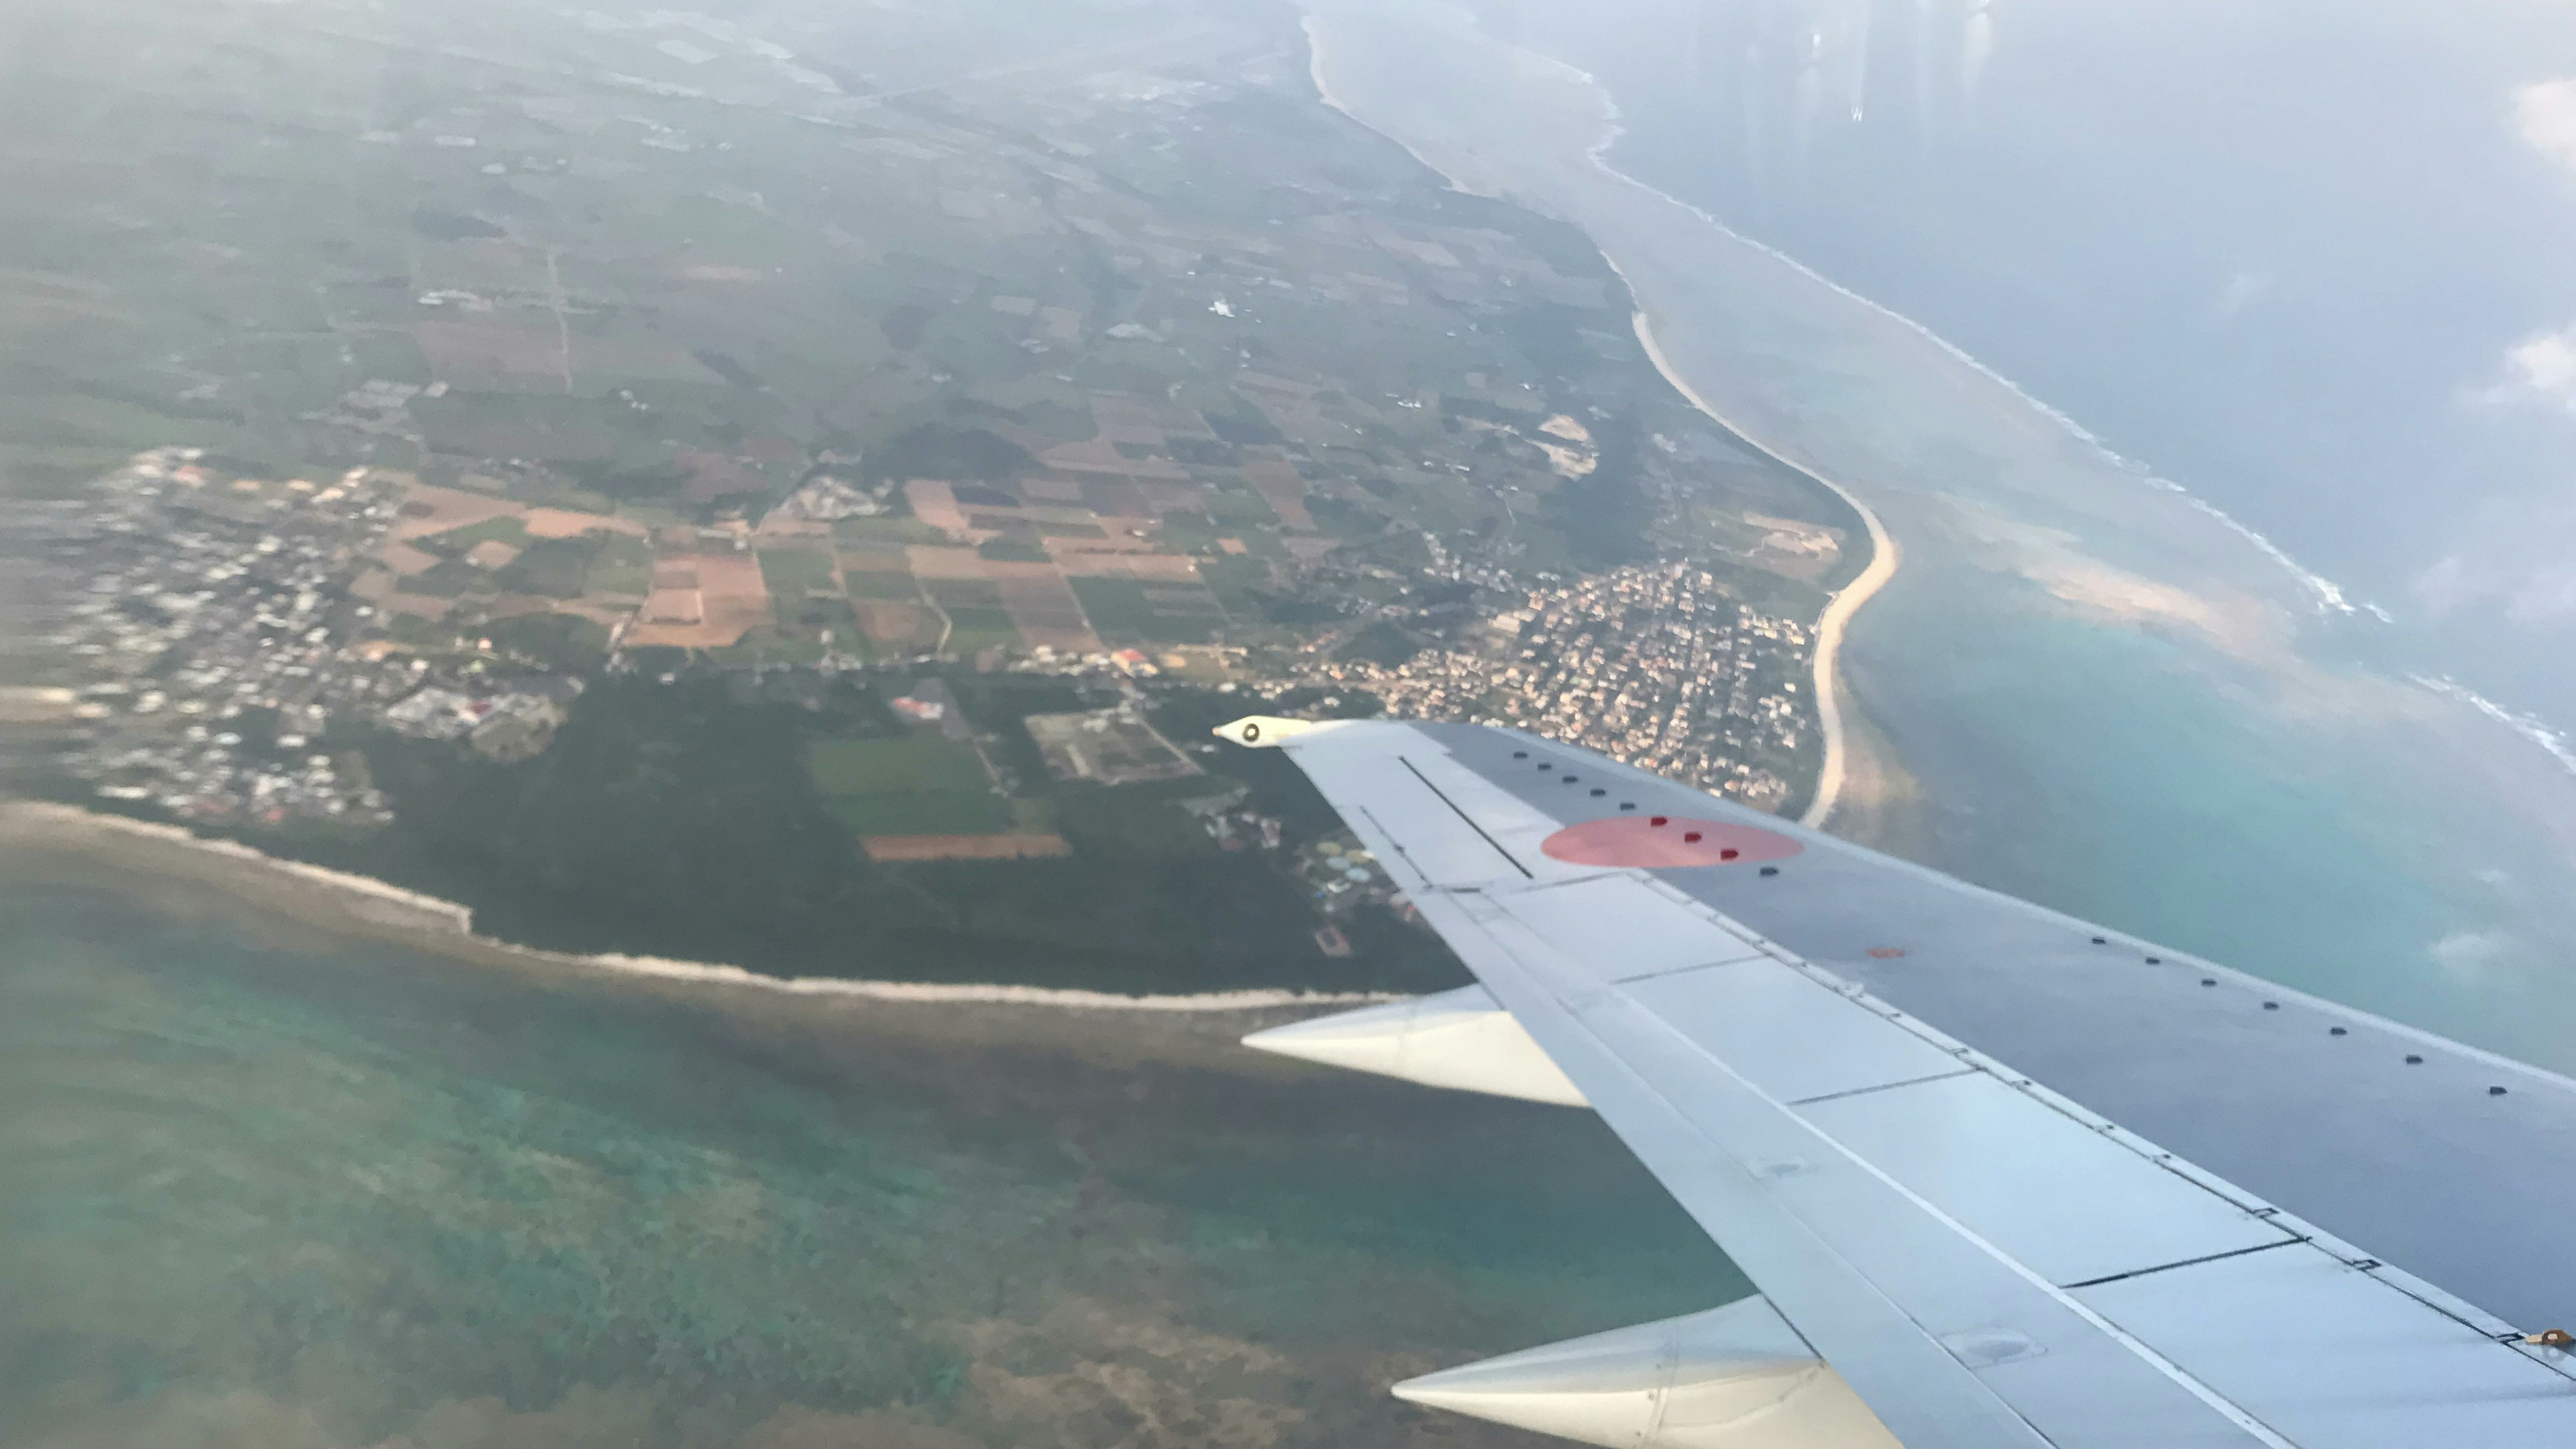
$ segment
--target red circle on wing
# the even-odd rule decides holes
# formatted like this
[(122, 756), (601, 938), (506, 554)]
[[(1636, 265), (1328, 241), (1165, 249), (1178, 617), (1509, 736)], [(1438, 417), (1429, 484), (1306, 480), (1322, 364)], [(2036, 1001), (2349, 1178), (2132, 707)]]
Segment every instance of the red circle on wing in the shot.
[(1786, 835), (1756, 827), (1706, 819), (1673, 818), (1661, 828), (1632, 816), (1611, 816), (1566, 827), (1546, 838), (1540, 848), (1551, 859), (1579, 865), (1657, 869), (1752, 863), (1781, 859), (1801, 853), (1803, 845)]

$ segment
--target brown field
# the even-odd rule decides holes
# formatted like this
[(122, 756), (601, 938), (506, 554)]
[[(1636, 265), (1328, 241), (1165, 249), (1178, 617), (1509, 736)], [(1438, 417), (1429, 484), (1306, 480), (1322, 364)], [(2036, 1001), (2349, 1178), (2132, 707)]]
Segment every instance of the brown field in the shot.
[(1186, 409), (1119, 394), (1093, 394), (1092, 403), (1102, 439), (1112, 442), (1125, 442), (1159, 446), (1172, 436), (1207, 439), (1215, 437), (1198, 414)]
[(730, 495), (767, 491), (769, 484), (761, 476), (731, 458), (705, 450), (690, 450), (681, 454), (679, 462), (690, 470), (691, 477), (682, 490), (683, 497), (692, 502), (704, 503)]
[(704, 622), (704, 596), (694, 587), (657, 588), (647, 598), (638, 613), (640, 624), (650, 626), (694, 626)]
[(1062, 549), (1054, 552), (1056, 563), (1066, 577), (1120, 578), (1154, 582), (1198, 582), (1199, 576), (1195, 563), (1186, 556), (1156, 553)]
[(1054, 833), (1011, 833), (986, 835), (874, 835), (861, 837), (861, 844), (871, 861), (914, 861), (954, 859), (1010, 859), (1065, 856), (1071, 853), (1070, 844)]
[(903, 484), (903, 490), (915, 516), (924, 523), (954, 535), (962, 535), (969, 531), (968, 520), (956, 501), (950, 484), (942, 480), (912, 479)]
[(1043, 535), (1041, 542), (1054, 555), (1059, 557), (1095, 553), (1154, 553), (1162, 551), (1161, 546), (1150, 539), (1127, 536), (1123, 532), (1106, 538), (1094, 538), (1057, 535)]
[(1358, 435), (1358, 430), (1348, 424), (1327, 417), (1316, 403), (1264, 393), (1251, 396), (1256, 406), (1281, 435), (1295, 443), (1309, 447), (1347, 445)]
[(1124, 455), (1105, 437), (1086, 441), (1061, 444), (1046, 449), (1038, 458), (1050, 468), (1064, 472), (1105, 474), (1164, 480), (1185, 481), (1190, 476), (1185, 468), (1167, 458), (1132, 459)]
[(839, 566), (844, 573), (904, 573), (910, 571), (904, 545), (880, 544), (873, 545), (845, 546), (838, 551)]
[(1102, 477), (1086, 480), (1082, 487), (1083, 500), (1101, 520), (1103, 526), (1116, 531), (1123, 526), (1142, 527), (1152, 522), (1154, 512), (1138, 485), (1130, 477)]
[(1312, 398), (1318, 391), (1316, 387), (1273, 375), (1251, 370), (1236, 373), (1232, 381), (1236, 387), (1268, 395), (1281, 395), (1300, 400)]
[(559, 335), (550, 327), (539, 329), (496, 317), (467, 320), (423, 321), (414, 326), (415, 339), (439, 378), (463, 382), (509, 375), (536, 376), (561, 379), (565, 370)]
[(406, 490), (398, 519), (389, 532), (390, 539), (407, 539), (440, 533), (500, 516), (524, 512), (522, 505), (507, 499), (462, 490), (415, 483)]
[(1078, 479), (1047, 477), (1023, 479), (1019, 485), (1021, 493), (1027, 498), (1052, 502), (1079, 503), (1084, 499), (1084, 483)]
[[(624, 642), (631, 646), (718, 648), (736, 644), (748, 630), (768, 620), (771, 604), (755, 554), (730, 552), (696, 555), (656, 565), (654, 593)], [(683, 576), (694, 578), (698, 623), (660, 622), (666, 608), (675, 616), (685, 617), (686, 601), (675, 596), (682, 591), (663, 587), (666, 577), (675, 583)]]
[(648, 532), (644, 525), (626, 518), (553, 508), (536, 507), (527, 509), (522, 524), (530, 536), (536, 538), (568, 538), (595, 531), (613, 532), (633, 537), (646, 537)]
[(418, 573), (435, 565), (439, 561), (435, 556), (404, 542), (389, 538), (379, 550), (378, 559), (396, 574), (405, 575)]
[(863, 631), (871, 642), (902, 648), (918, 645), (925, 647), (936, 641), (939, 632), (937, 620), (924, 606), (912, 602), (858, 599), (851, 602)]
[(1139, 479), (1137, 486), (1158, 519), (1163, 515), (1174, 512), (1195, 512), (1204, 514), (1207, 510), (1207, 492), (1203, 485), (1194, 482), (1182, 483), (1160, 482)]
[(1240, 471), (1288, 528), (1311, 532), (1315, 525), (1304, 504), (1307, 489), (1305, 481), (1289, 463), (1265, 460), (1245, 463)]
[(1000, 582), (1002, 603), (1023, 640), (1032, 647), (1043, 646), (1087, 654), (1101, 651), (1104, 647), (1093, 631), (1075, 596), (1060, 574), (1049, 564), (1025, 564), (1017, 566), (1032, 572), (1005, 577)]
[(583, 336), (576, 334), (572, 340), (575, 372), (594, 388), (605, 378), (627, 381), (672, 381), (711, 385), (723, 381), (680, 347), (641, 338)]
[(450, 599), (401, 593), (388, 594), (380, 606), (385, 610), (413, 615), (432, 620), (444, 620), (455, 601)]
[(834, 537), (832, 524), (828, 521), (778, 518), (763, 520), (754, 531), (755, 538), (764, 545), (795, 540), (820, 540), (827, 544)]
[(1158, 447), (1165, 442), (1165, 429), (1153, 411), (1133, 398), (1119, 394), (1093, 394), (1091, 401), (1100, 440), (1112, 443), (1132, 443)]
[(977, 580), (996, 577), (988, 571), (996, 566), (994, 561), (984, 559), (972, 549), (923, 545), (913, 545), (906, 548), (906, 568), (918, 579), (960, 579)]

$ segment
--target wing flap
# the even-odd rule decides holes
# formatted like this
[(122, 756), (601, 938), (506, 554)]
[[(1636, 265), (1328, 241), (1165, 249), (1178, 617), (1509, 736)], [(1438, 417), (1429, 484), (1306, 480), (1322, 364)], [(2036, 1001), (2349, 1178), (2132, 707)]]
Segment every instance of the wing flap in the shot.
[(1971, 1233), (2062, 1288), (2300, 1242), (2290, 1231), (2078, 1123), (1989, 1073), (1965, 1068), (1956, 1075), (1800, 1105), (1798, 1115)]
[[(1622, 989), (1602, 985), (1483, 896), (1456, 894), (1422, 902), (1426, 914), (1631, 1148), (1907, 1446), (2046, 1444), (2062, 1446), (2246, 1446), (2269, 1443), (2151, 1360), (2134, 1353), (2078, 1306), (1925, 1209)], [(2070, 1411), (2053, 1425), (2033, 1418), (2028, 1400), (2046, 1407), (2069, 1378), (2083, 1385), (2062, 1394)], [(2016, 1365), (2049, 1361), (2037, 1384)]]

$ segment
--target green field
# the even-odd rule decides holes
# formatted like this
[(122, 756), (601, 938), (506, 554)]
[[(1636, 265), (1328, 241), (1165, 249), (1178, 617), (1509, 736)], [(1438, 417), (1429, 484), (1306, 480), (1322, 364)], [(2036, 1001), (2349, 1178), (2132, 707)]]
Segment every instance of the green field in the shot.
[(430, 552), (446, 555), (460, 555), (487, 541), (498, 541), (517, 547), (526, 545), (528, 537), (523, 521), (517, 516), (503, 515), (417, 540), (417, 545)]
[(960, 606), (999, 608), (1003, 602), (999, 584), (987, 580), (938, 578), (923, 581), (929, 593), (943, 607), (953, 609)]
[(962, 656), (969, 655), (992, 645), (1015, 647), (1022, 641), (1007, 611), (994, 607), (950, 605), (945, 609), (953, 625), (947, 643), (948, 652)]
[(848, 593), (855, 599), (914, 600), (921, 596), (912, 574), (901, 572), (865, 570), (845, 570), (844, 577)]
[(757, 555), (767, 589), (775, 597), (799, 598), (810, 590), (830, 590), (834, 588), (832, 556), (821, 551), (806, 549), (772, 549), (762, 551)]
[(857, 835), (995, 833), (1018, 828), (1011, 801), (993, 793), (979, 756), (965, 744), (928, 732), (890, 739), (817, 741), (807, 747), (807, 766), (830, 811)]
[[(1226, 621), (1215, 599), (1202, 588), (1191, 585), (1148, 585), (1124, 579), (1079, 578), (1068, 580), (1093, 627), (1103, 640), (1114, 644), (1207, 642)], [(1149, 597), (1149, 590), (1165, 598)]]
[(495, 575), (495, 584), (504, 590), (563, 598), (578, 598), (584, 590), (593, 556), (600, 548), (600, 540), (591, 534), (578, 537), (539, 539), (529, 544), (514, 560)]

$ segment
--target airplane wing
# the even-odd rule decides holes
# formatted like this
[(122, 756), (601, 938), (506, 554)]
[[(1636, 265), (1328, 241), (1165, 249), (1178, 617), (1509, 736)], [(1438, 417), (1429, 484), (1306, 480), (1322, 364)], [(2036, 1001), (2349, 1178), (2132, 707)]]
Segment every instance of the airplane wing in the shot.
[(1429, 1375), (1396, 1387), (1405, 1398), (1605, 1446), (2298, 1447), (2305, 1449), (2576, 1445), (2576, 1283), (2576, 1083), (1907, 865), (1574, 748), (1503, 728), (1387, 721), (1251, 720), (1221, 727), (1219, 737), (1288, 752), (1479, 980), (1477, 987), (1259, 1032), (1249, 1045), (1414, 1080), (1593, 1108), (1751, 1278), (1760, 1298)]

